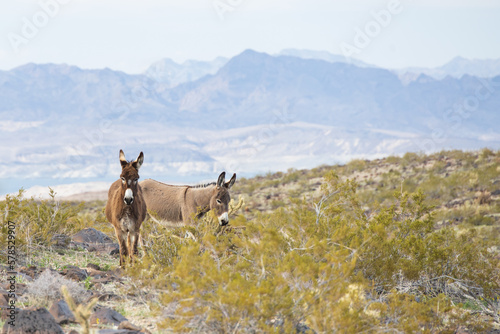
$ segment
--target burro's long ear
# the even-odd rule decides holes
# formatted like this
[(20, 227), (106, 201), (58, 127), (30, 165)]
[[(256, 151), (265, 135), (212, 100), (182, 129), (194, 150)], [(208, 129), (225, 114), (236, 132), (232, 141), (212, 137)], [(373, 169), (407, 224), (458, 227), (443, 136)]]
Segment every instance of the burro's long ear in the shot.
[(120, 150), (119, 158), (122, 168), (124, 168), (128, 163), (125, 157), (125, 155), (123, 151), (124, 150)]
[(225, 187), (229, 189), (233, 186), (236, 180), (236, 174), (234, 173), (230, 180), (226, 183), (225, 182)]
[(132, 164), (132, 165), (136, 170), (140, 170), (139, 169), (143, 163), (144, 159), (144, 155), (142, 151), (141, 151), (138, 157)]
[(219, 188), (223, 186), (225, 182), (225, 172), (222, 172), (219, 176), (217, 182), (217, 188)]

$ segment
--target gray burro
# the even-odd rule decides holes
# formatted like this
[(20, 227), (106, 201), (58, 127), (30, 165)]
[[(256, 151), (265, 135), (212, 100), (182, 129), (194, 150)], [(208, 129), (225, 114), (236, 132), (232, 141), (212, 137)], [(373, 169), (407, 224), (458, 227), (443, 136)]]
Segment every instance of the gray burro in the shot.
[(169, 225), (173, 227), (192, 224), (194, 220), (203, 217), (208, 211), (213, 210), (217, 216), (220, 225), (225, 225), (229, 223), (228, 211), (230, 199), (231, 200), (229, 191), (237, 179), (235, 173), (228, 182), (225, 182), (225, 171), (219, 175), (217, 182), (193, 186), (183, 185), (182, 186), (166, 184), (152, 179), (148, 179), (140, 182), (144, 198), (147, 205), (147, 209), (152, 219), (159, 220), (162, 224)]

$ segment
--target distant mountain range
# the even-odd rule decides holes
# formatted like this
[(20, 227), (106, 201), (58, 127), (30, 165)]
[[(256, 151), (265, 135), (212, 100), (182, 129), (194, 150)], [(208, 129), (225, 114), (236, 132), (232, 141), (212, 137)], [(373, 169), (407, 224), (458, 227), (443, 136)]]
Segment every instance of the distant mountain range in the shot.
[(222, 170), (247, 175), (292, 167), (301, 168), (346, 161), (352, 158), (370, 158), (413, 151), (432, 151), (450, 148), (471, 149), (486, 147), (500, 148), (500, 132), (496, 126), (500, 121), (500, 75), (484, 79), (466, 74), (458, 78), (448, 76), (441, 80), (422, 74), (407, 82), (397, 73), (363, 64), (336, 61), (323, 53), (295, 53), (289, 50), (275, 56), (248, 50), (228, 60), (219, 58), (212, 62), (187, 62), (178, 66), (174, 62), (164, 61), (152, 66), (144, 75), (133, 75), (111, 70), (83, 70), (75, 66), (47, 64), (28, 64), (9, 71), (0, 71), (0, 133), (1, 147), (0, 192), (12, 191), (13, 181), (28, 178), (34, 182), (39, 179), (106, 181), (116, 178), (119, 172), (118, 151), (123, 148), (129, 159), (135, 158), (141, 149), (146, 154), (141, 176), (158, 178), (175, 182), (209, 179)]
[[(500, 59), (471, 60), (460, 57), (456, 57), (449, 62), (439, 67), (434, 68), (412, 67), (397, 69), (389, 69), (398, 75), (403, 82), (410, 82), (415, 80), (422, 74), (426, 75), (439, 80), (449, 76), (456, 78), (460, 78), (465, 75), (475, 76), (482, 78), (491, 78), (500, 75)], [(151, 65), (144, 74), (148, 77), (156, 81), (166, 84), (171, 87), (184, 83), (194, 81), (208, 74), (214, 74), (228, 62), (229, 58), (219, 57), (211, 61), (204, 61), (188, 60), (180, 64), (175, 62), (169, 58), (163, 59)], [(363, 62), (354, 58), (346, 58), (345, 56), (332, 54), (326, 51), (322, 51), (291, 49), (285, 49), (273, 56), (289, 56), (304, 59), (310, 59), (321, 60), (332, 63), (345, 63), (354, 65), (358, 67), (371, 67), (376, 68), (377, 66)]]
[(304, 59), (313, 59), (326, 61), (331, 63), (335, 63), (339, 62), (342, 63), (346, 63), (354, 65), (358, 67), (378, 67), (353, 58), (348, 58), (342, 55), (338, 55), (332, 54), (326, 51), (303, 50), (293, 49), (284, 49), (279, 53), (275, 56), (290, 56), (299, 58)]
[(179, 64), (168, 58), (163, 59), (151, 65), (144, 74), (148, 77), (154, 80), (165, 84), (171, 87), (173, 87), (186, 82), (194, 81), (208, 74), (214, 74), (223, 66), (226, 64), (229, 58), (219, 57), (211, 61), (204, 61), (188, 60), (180, 64)]
[(448, 76), (456, 78), (460, 78), (465, 75), (475, 76), (482, 78), (491, 78), (500, 75), (500, 59), (493, 59), (479, 60), (475, 59), (471, 60), (460, 57), (456, 57), (449, 62), (437, 68), (427, 68), (411, 67), (395, 71), (399, 74), (405, 75), (412, 74), (416, 76), (423, 74), (430, 76), (436, 79), (442, 79)]

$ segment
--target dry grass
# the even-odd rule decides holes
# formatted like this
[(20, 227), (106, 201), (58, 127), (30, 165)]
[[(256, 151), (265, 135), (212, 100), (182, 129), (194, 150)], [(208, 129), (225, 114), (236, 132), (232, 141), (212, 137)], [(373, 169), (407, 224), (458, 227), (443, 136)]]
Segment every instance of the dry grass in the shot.
[(63, 297), (61, 290), (61, 286), (67, 286), (68, 291), (78, 304), (89, 298), (90, 294), (83, 286), (83, 284), (76, 283), (75, 281), (65, 278), (58, 273), (50, 270), (51, 269), (47, 269), (35, 280), (28, 284), (27, 290), (24, 296), (27, 304), (46, 307), (50, 307), (52, 302), (62, 299)]

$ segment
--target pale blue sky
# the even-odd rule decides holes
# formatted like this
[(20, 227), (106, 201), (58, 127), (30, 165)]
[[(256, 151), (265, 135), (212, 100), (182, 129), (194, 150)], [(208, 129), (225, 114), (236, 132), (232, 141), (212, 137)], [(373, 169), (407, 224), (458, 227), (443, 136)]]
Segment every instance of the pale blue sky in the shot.
[[(179, 61), (190, 59), (209, 60), (219, 56), (231, 57), (248, 48), (269, 53), (276, 53), (285, 48), (324, 50), (341, 55), (341, 45), (355, 45), (356, 29), (364, 30), (375, 22), (372, 12), (379, 12), (399, 2), (398, 13), (391, 15), (390, 24), (373, 33), (368, 46), (359, 48), (355, 58), (390, 69), (411, 66), (436, 67), (457, 56), (472, 58), (500, 58), (500, 1), (490, 0), (465, 1), (461, 0), (422, 1), (410, 0), (365, 1), (347, 0), (185, 0), (181, 1), (155, 0), (10, 0), (0, 2), (0, 69), (6, 70), (29, 62), (44, 63), (65, 63), (86, 68), (110, 68), (132, 73), (141, 73), (153, 62), (166, 57)], [(41, 26), (35, 35), (26, 37), (22, 30), (26, 23), (33, 24), (36, 19)], [(60, 3), (52, 18), (42, 12), (41, 3), (47, 4)], [(19, 37), (18, 44), (16, 53), (11, 40)], [(216, 7), (220, 10), (231, 9), (219, 15)]]

